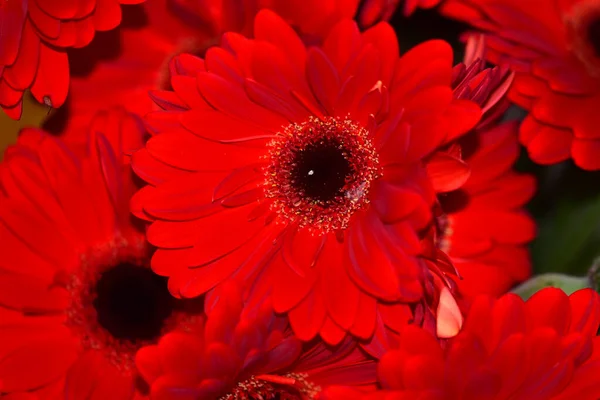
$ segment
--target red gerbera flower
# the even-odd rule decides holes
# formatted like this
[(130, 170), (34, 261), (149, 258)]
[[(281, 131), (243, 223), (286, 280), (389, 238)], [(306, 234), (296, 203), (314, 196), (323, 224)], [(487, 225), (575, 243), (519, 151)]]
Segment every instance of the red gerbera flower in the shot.
[(220, 286), (207, 300), (208, 306), (206, 324), (196, 333), (175, 332), (167, 334), (155, 345), (148, 346), (139, 350), (136, 357), (136, 366), (150, 386), (150, 396), (153, 400), (174, 399), (185, 392), (185, 398), (209, 400), (218, 399), (236, 400), (315, 399), (324, 385), (339, 384), (361, 387), (365, 390), (374, 389), (376, 381), (376, 362), (368, 357), (350, 340), (331, 348), (320, 342), (302, 344), (292, 333), (286, 318), (274, 316), (269, 300), (264, 302), (257, 310), (242, 309), (242, 293), (236, 284), (226, 284)]
[(145, 0), (87, 0), (83, 1), (71, 0), (1, 0), (0, 6), (0, 107), (12, 118), (19, 119), (22, 111), (22, 100), (23, 92), (29, 89), (38, 102), (57, 108), (61, 106), (66, 98), (69, 85), (69, 66), (66, 49), (71, 47), (78, 48), (88, 45), (92, 40), (96, 31), (106, 31), (114, 28), (121, 22), (121, 4), (137, 4)]
[[(265, 7), (275, 10), (287, 20), (307, 40), (315, 41), (323, 37), (325, 31), (342, 18), (353, 18), (358, 6), (358, 0), (269, 0), (251, 1), (245, 0), (223, 1), (201, 0), (153, 0), (124, 15), (123, 23), (116, 35), (106, 35), (99, 37), (89, 47), (72, 51), (72, 65), (75, 71), (72, 77), (66, 108), (50, 118), (46, 127), (64, 135), (64, 139), (70, 143), (85, 141), (85, 134), (88, 122), (98, 110), (113, 106), (125, 107), (128, 111), (142, 115), (157, 109), (147, 93), (154, 89), (170, 89), (168, 65), (173, 56), (182, 53), (203, 55), (206, 49), (217, 42), (223, 32), (233, 31), (251, 35), (254, 17), (260, 8)], [(107, 52), (107, 49), (118, 49), (118, 52)]]
[(151, 260), (154, 271), (169, 278), (175, 296), (192, 297), (206, 292), (234, 276), (248, 283), (250, 301), (257, 301), (272, 291), (274, 310), (289, 313), (291, 324), (300, 339), (309, 340), (318, 334), (330, 344), (340, 343), (348, 333), (370, 342), (369, 349), (378, 355), (390, 339), (386, 331), (397, 331), (401, 325), (414, 318), (421, 323), (425, 315), (421, 301), (437, 302), (434, 287), (422, 285), (434, 279), (420, 258), (419, 233), (431, 222), (436, 190), (451, 191), (463, 184), (469, 171), (463, 162), (451, 156), (434, 154), (437, 147), (469, 130), (479, 121), (480, 109), (472, 102), (452, 98), (452, 51), (445, 42), (433, 41), (420, 45), (399, 59), (396, 39), (390, 25), (381, 24), (361, 34), (353, 21), (345, 20), (334, 27), (322, 46), (306, 48), (293, 30), (271, 11), (261, 11), (256, 18), (254, 41), (235, 34), (225, 34), (222, 47), (209, 49), (204, 60), (184, 54), (173, 61), (172, 91), (156, 91), (152, 97), (166, 110), (149, 115), (146, 121), (155, 133), (144, 148), (131, 159), (136, 173), (150, 184), (133, 197), (133, 213), (152, 222), (146, 236), (158, 249)]
[(478, 103), (484, 113), (481, 121), (473, 131), (457, 140), (447, 151), (457, 153), (470, 166), (471, 174), (463, 187), (455, 191), (438, 195), (439, 206), (434, 233), (436, 246), (447, 254), (461, 275), (461, 279), (457, 281), (463, 295), (470, 297), (478, 293), (496, 295), (504, 293), (515, 284), (528, 278), (531, 273), (529, 254), (526, 244), (533, 239), (535, 231), (534, 222), (522, 208), (535, 192), (535, 182), (533, 177), (516, 173), (511, 169), (519, 154), (516, 122), (497, 124), (509, 105), (505, 95), (511, 84), (513, 75), (505, 68), (484, 68), (485, 43), (481, 36), (473, 36), (468, 39), (464, 63), (455, 66), (453, 85), (455, 96), (462, 99), (469, 99)]
[(466, 21), (487, 32), (489, 49), (487, 56), (492, 63), (508, 65), (517, 72), (510, 99), (531, 112), (520, 127), (520, 140), (527, 148), (532, 159), (540, 164), (553, 164), (572, 157), (576, 164), (584, 169), (593, 170), (600, 169), (600, 143), (597, 127), (600, 123), (599, 116), (596, 111), (600, 106), (600, 36), (598, 32), (600, 21), (600, 0), (575, 0), (553, 1), (533, 0), (529, 1), (509, 0), (449, 0), (443, 4), (442, 10), (446, 15)]
[(121, 150), (141, 145), (143, 131), (139, 120), (122, 112), (99, 113), (91, 128), (89, 157), (76, 157), (58, 140), (36, 129), (22, 131), (17, 145), (8, 149), (0, 171), (0, 251), (3, 255), (0, 272), (0, 393), (38, 391), (55, 393), (68, 398), (129, 399), (142, 394), (135, 392), (134, 354), (140, 346), (150, 343), (165, 332), (191, 323), (192, 319), (168, 293), (165, 280), (155, 275), (148, 266), (149, 256), (144, 235), (131, 224), (128, 204), (133, 188), (130, 169), (120, 154)]
[(600, 371), (600, 337), (596, 336), (600, 319), (600, 305), (598, 294), (587, 288), (568, 296), (558, 289), (548, 288), (537, 293), (525, 303), (515, 294), (508, 294), (497, 300), (480, 297), (473, 303), (460, 335), (441, 343), (420, 328), (411, 326), (404, 330), (399, 348), (388, 352), (380, 361), (378, 369), (379, 380), (384, 390), (367, 395), (345, 388), (330, 388), (321, 398), (352, 400), (356, 399), (441, 400), (570, 400), (574, 399), (593, 400), (600, 398), (600, 383), (597, 378)]

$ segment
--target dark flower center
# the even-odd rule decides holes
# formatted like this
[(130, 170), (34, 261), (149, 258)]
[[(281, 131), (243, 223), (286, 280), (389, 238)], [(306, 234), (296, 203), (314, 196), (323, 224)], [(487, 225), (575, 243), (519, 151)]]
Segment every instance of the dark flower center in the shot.
[(327, 203), (342, 193), (347, 179), (353, 171), (347, 159), (339, 142), (334, 139), (326, 138), (317, 143), (312, 143), (308, 145), (303, 149), (295, 150), (294, 159), (294, 165), (291, 172), (293, 185), (298, 189), (304, 192), (305, 196), (312, 198), (320, 202)]
[(600, 16), (590, 22), (588, 29), (588, 39), (590, 44), (594, 50), (596, 54), (596, 56), (600, 57)]
[(265, 174), (265, 196), (272, 200), (272, 209), (280, 216), (293, 223), (321, 234), (346, 228), (352, 215), (368, 203), (368, 193), (371, 183), (381, 175), (377, 153), (371, 141), (368, 131), (352, 121), (331, 117), (320, 118), (311, 118), (303, 123), (290, 125), (271, 142)]
[(159, 336), (166, 320), (172, 313), (174, 305), (174, 300), (168, 292), (164, 278), (156, 275), (149, 268), (123, 263), (102, 273), (99, 278), (96, 285), (96, 298), (92, 301), (97, 313), (98, 323), (111, 334), (114, 338), (131, 341), (151, 340)]

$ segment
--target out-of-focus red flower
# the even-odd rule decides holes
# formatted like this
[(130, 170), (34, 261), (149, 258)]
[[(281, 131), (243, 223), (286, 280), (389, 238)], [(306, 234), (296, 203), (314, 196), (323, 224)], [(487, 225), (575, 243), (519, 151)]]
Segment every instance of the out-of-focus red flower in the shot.
[(80, 48), (88, 45), (92, 40), (96, 31), (106, 31), (115, 28), (121, 21), (121, 4), (137, 4), (145, 0), (1, 0), (0, 6), (0, 107), (12, 118), (19, 119), (22, 112), (22, 102), (23, 92), (29, 89), (38, 102), (57, 108), (63, 104), (66, 98), (69, 86), (69, 63), (66, 51), (69, 48)]
[[(153, 0), (131, 10), (124, 15), (123, 25), (116, 34), (99, 36), (88, 48), (72, 51), (72, 63), (76, 72), (72, 78), (66, 108), (50, 118), (47, 126), (58, 133), (62, 133), (67, 142), (84, 142), (88, 122), (98, 109), (114, 106), (125, 107), (128, 111), (142, 115), (157, 109), (148, 95), (149, 90), (170, 88), (168, 65), (173, 56), (182, 53), (189, 53), (202, 56), (208, 47), (217, 43), (224, 32), (231, 31), (251, 35), (253, 31), (253, 20), (259, 9), (265, 7), (275, 10), (302, 35), (303, 39), (310, 42), (319, 42), (329, 29), (342, 18), (352, 18), (357, 11), (358, 0), (205, 0)], [(115, 49), (114, 54), (107, 49)]]
[(436, 219), (434, 243), (448, 255), (462, 277), (457, 281), (463, 295), (469, 297), (478, 294), (500, 295), (515, 284), (528, 278), (531, 273), (530, 257), (526, 244), (533, 239), (535, 232), (534, 222), (522, 208), (535, 192), (535, 182), (533, 177), (516, 173), (511, 169), (519, 154), (516, 122), (498, 123), (509, 105), (505, 95), (511, 84), (513, 75), (507, 69), (499, 67), (485, 68), (485, 62), (482, 58), (485, 50), (485, 42), (481, 36), (473, 36), (468, 39), (464, 62), (455, 67), (453, 83), (455, 97), (475, 101), (480, 105), (484, 114), (481, 121), (473, 131), (459, 139), (448, 148), (448, 152), (461, 157), (470, 166), (471, 174), (465, 184), (455, 191), (438, 195), (439, 206)]
[(3, 255), (0, 272), (0, 394), (36, 391), (40, 398), (107, 399), (123, 400), (141, 396), (135, 384), (134, 354), (139, 347), (151, 343), (167, 331), (193, 324), (193, 315), (182, 308), (183, 304), (170, 296), (164, 279), (154, 275), (149, 267), (149, 250), (142, 232), (132, 225), (128, 204), (133, 189), (131, 169), (120, 151), (140, 146), (144, 130), (139, 119), (118, 110), (100, 113), (91, 125), (89, 154), (85, 157), (75, 156), (59, 140), (36, 129), (24, 130), (15, 146), (9, 148), (0, 167), (0, 251)]
[(452, 50), (442, 40), (423, 43), (400, 58), (395, 36), (391, 26), (382, 23), (361, 34), (353, 21), (345, 20), (334, 27), (322, 46), (307, 49), (293, 29), (271, 11), (264, 10), (257, 15), (254, 41), (233, 33), (225, 34), (222, 46), (209, 49), (204, 60), (184, 53), (172, 62), (172, 91), (156, 91), (151, 95), (165, 111), (149, 114), (146, 121), (154, 135), (131, 160), (136, 173), (149, 184), (131, 201), (134, 214), (151, 222), (146, 236), (157, 248), (151, 266), (160, 275), (169, 276), (174, 296), (195, 297), (234, 277), (247, 283), (250, 303), (271, 292), (275, 311), (288, 313), (294, 331), (301, 340), (310, 340), (318, 334), (329, 344), (340, 343), (347, 334), (363, 339), (371, 352), (379, 355), (404, 323), (435, 321), (425, 305), (435, 305), (440, 286), (447, 284), (445, 274), (452, 268), (423, 261), (419, 234), (431, 221), (436, 192), (452, 191), (464, 183), (470, 171), (457, 157), (436, 153), (436, 148), (470, 130), (480, 119), (480, 109), (473, 102), (452, 98)]
[(600, 106), (600, 36), (598, 32), (600, 21), (600, 0), (571, 0), (557, 1), (533, 0), (529, 1), (509, 0), (449, 0), (443, 3), (441, 10), (445, 15), (465, 21), (486, 32), (488, 48), (487, 59), (496, 64), (507, 65), (517, 71), (514, 84), (510, 92), (510, 99), (530, 112), (520, 128), (520, 140), (527, 148), (532, 159), (540, 164), (552, 164), (571, 158), (579, 167), (589, 170), (600, 170), (600, 136), (597, 128), (600, 123), (600, 115), (596, 111)]
[(229, 283), (219, 287), (207, 301), (208, 308), (206, 324), (196, 333), (174, 332), (166, 335), (155, 345), (148, 346), (139, 350), (136, 357), (136, 364), (142, 376), (150, 386), (150, 397), (154, 400), (178, 399), (177, 394), (185, 392), (189, 398), (208, 400), (232, 399), (315, 399), (325, 385), (348, 385), (368, 390), (374, 389), (376, 381), (376, 362), (364, 354), (354, 341), (346, 340), (337, 347), (330, 347), (321, 342), (316, 342), (304, 344), (294, 336), (285, 317), (274, 316), (270, 301), (263, 302), (258, 309), (250, 310), (242, 306), (242, 292), (237, 285)]
[(362, 2), (359, 14), (357, 15), (357, 19), (360, 25), (364, 27), (369, 27), (380, 21), (389, 21), (398, 7), (402, 4), (402, 11), (405, 16), (411, 15), (417, 8), (429, 9), (438, 5), (443, 0), (366, 0)]
[(525, 302), (512, 293), (495, 300), (481, 296), (473, 303), (460, 334), (446, 342), (438, 342), (428, 333), (413, 325), (404, 330), (399, 348), (388, 352), (380, 361), (378, 369), (379, 380), (384, 390), (365, 395), (348, 388), (330, 388), (323, 394), (322, 399), (367, 400), (385, 399), (414, 400), (570, 400), (574, 399), (593, 400), (600, 398), (600, 383), (597, 378), (600, 371), (600, 337), (596, 336), (600, 318), (600, 305), (597, 293), (590, 289), (580, 290), (569, 296), (557, 289), (549, 288), (540, 291)]
[(527, 279), (531, 274), (531, 264), (527, 244), (535, 237), (535, 223), (522, 206), (533, 197), (536, 185), (533, 176), (516, 173), (511, 169), (519, 154), (516, 122), (509, 122), (468, 135), (460, 144), (464, 159), (471, 169), (471, 174), (465, 184), (458, 190), (438, 196), (440, 205), (437, 221), (437, 243), (439, 248), (447, 253), (461, 276), (457, 282), (462, 294), (467, 297), (479, 294), (501, 295), (516, 284)]

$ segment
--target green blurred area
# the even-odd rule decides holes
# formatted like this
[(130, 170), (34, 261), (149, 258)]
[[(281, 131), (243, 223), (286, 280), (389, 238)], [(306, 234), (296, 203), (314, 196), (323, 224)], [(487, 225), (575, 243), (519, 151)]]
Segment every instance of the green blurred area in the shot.
[(0, 160), (3, 158), (4, 152), (8, 146), (16, 141), (20, 129), (27, 127), (39, 127), (47, 116), (50, 110), (47, 106), (41, 105), (34, 100), (32, 96), (27, 93), (24, 97), (23, 112), (21, 120), (17, 121), (14, 120), (9, 117), (0, 109)]
[(531, 248), (535, 271), (539, 273), (548, 272), (561, 272), (573, 275), (584, 275), (599, 254), (600, 246), (600, 179), (600, 171), (592, 172), (580, 170), (570, 161), (550, 166), (533, 165), (524, 152), (517, 166), (519, 170), (535, 174), (538, 179), (538, 192), (527, 207), (538, 224), (538, 235)]

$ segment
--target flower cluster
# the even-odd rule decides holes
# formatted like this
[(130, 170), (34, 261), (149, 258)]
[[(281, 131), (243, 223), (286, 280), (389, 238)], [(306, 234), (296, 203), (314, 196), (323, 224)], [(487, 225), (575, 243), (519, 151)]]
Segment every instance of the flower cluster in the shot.
[[(600, 149), (594, 105), (600, 105), (600, 0), (524, 1), (525, 0), (0, 0), (0, 107), (12, 119), (20, 119), (27, 94), (55, 110), (42, 127), (24, 127), (0, 164), (0, 397), (10, 400), (310, 400), (343, 399), (514, 400), (600, 399), (600, 297), (591, 287), (568, 294), (556, 288), (544, 288), (525, 301), (508, 291), (533, 275), (528, 245), (536, 236), (536, 224), (524, 207), (537, 190), (534, 177), (514, 169), (523, 143), (533, 160), (545, 165), (571, 158), (583, 169), (600, 169)], [(452, 47), (441, 39), (428, 40), (402, 52), (390, 19), (399, 12), (404, 18), (431, 9), (473, 26), (464, 37), (464, 58), (456, 64)], [(529, 112), (523, 123), (504, 118), (513, 102)]]

